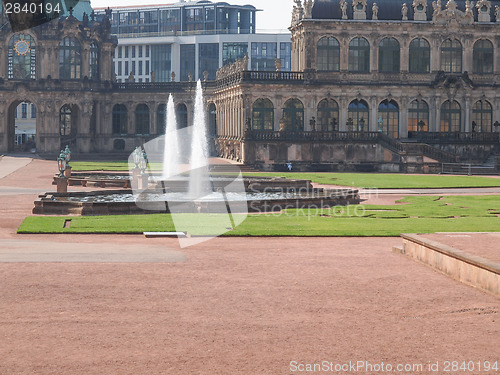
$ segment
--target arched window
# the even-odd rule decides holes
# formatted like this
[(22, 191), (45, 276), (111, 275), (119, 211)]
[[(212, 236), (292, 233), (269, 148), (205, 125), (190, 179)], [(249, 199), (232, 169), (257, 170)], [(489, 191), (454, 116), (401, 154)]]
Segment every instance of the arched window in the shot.
[(340, 48), (339, 43), (337, 39), (333, 37), (324, 37), (319, 40), (317, 47), (317, 71), (340, 71)]
[(430, 70), (430, 46), (427, 40), (420, 38), (416, 38), (411, 41), (409, 48), (409, 73), (428, 73)]
[(378, 122), (382, 118), (382, 131), (389, 136), (393, 138), (399, 138), (399, 107), (397, 103), (393, 100), (388, 100), (386, 99), (380, 103), (378, 108), (379, 116)]
[(370, 49), (369, 42), (364, 38), (355, 38), (350, 41), (349, 47), (349, 71), (352, 72), (364, 73), (368, 73), (370, 69)]
[(180, 129), (185, 128), (188, 126), (188, 113), (186, 105), (182, 103), (176, 106), (176, 116), (178, 124), (178, 128)]
[(59, 48), (59, 63), (60, 79), (81, 79), (81, 46), (77, 39), (68, 37), (65, 37), (61, 42)]
[(459, 104), (455, 101), (451, 102), (446, 100), (441, 107), (441, 121), (440, 132), (459, 132), (461, 124), (461, 108)]
[(319, 102), (317, 110), (317, 124), (316, 129), (319, 131), (338, 131), (339, 108), (338, 104), (335, 100), (331, 99), (324, 99)]
[(489, 40), (483, 39), (478, 41), (474, 44), (473, 51), (473, 72), (475, 73), (482, 74), (493, 73), (493, 54), (494, 56), (493, 44)]
[[(348, 130), (351, 130), (350, 127), (352, 126), (352, 130), (363, 131), (368, 131), (369, 127), (369, 108), (367, 102), (363, 100), (354, 99), (349, 105), (348, 110)], [(350, 125), (351, 121), (353, 125)]]
[(89, 63), (89, 78), (92, 80), (99, 80), (100, 78), (99, 65), (99, 50), (98, 46), (96, 42), (92, 42), (90, 46)]
[(209, 135), (212, 136), (217, 136), (217, 116), (216, 105), (212, 102), (209, 106), (208, 110), (209, 120)]
[(157, 117), (157, 134), (165, 134), (166, 130), (166, 105), (164, 104), (160, 104), (157, 109), (157, 114), (156, 119)]
[(272, 102), (268, 99), (257, 99), (253, 105), (253, 114), (252, 129), (257, 130), (274, 130), (274, 107)]
[(452, 73), (462, 73), (462, 45), (458, 40), (454, 39), (447, 39), (442, 43), (441, 48), (441, 70), (445, 72)]
[(8, 49), (8, 79), (36, 79), (36, 48), (34, 40), (29, 34), (16, 34), (10, 38)]
[(140, 104), (136, 107), (135, 114), (135, 130), (136, 128), (135, 135), (148, 135), (150, 130), (149, 131), (150, 125), (150, 116), (149, 107), (145, 104)]
[(303, 104), (300, 100), (296, 99), (289, 99), (285, 104), (283, 110), (283, 118), (285, 122), (286, 130), (291, 131), (304, 131), (304, 108)]
[(400, 71), (400, 47), (399, 43), (396, 39), (392, 38), (384, 38), (379, 45), (379, 71), (382, 72), (391, 72), (391, 73)]
[(72, 110), (71, 106), (66, 104), (67, 105), (65, 105), (61, 107), (59, 115), (60, 133), (61, 136), (68, 136), (72, 134), (73, 126), (72, 122), (73, 122)]
[(112, 133), (116, 135), (127, 135), (127, 130), (128, 112), (126, 106), (122, 104), (117, 104), (113, 106), (112, 115)]
[(415, 100), (410, 103), (408, 114), (408, 125), (409, 139), (416, 133), (421, 132), (427, 132), (429, 129), (429, 109), (428, 105), (425, 101), (421, 100)]
[(472, 111), (472, 123), (471, 130), (474, 132), (492, 132), (492, 106), (488, 101), (484, 100), (478, 100), (474, 105)]

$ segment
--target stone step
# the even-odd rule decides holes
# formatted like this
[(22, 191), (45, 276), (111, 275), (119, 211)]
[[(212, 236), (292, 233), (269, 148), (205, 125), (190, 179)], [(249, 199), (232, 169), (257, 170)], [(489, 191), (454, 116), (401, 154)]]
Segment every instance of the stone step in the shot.
[(392, 251), (394, 253), (401, 254), (405, 254), (405, 252), (403, 246), (393, 246)]

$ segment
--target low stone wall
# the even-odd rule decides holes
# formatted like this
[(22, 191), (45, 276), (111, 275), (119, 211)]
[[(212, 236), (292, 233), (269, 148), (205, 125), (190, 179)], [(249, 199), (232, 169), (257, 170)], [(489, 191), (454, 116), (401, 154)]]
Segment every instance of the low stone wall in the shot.
[(500, 297), (500, 264), (495, 263), (481, 257), (472, 255), (451, 247), (413, 234), (403, 234), (403, 247), (397, 250), (407, 256), (438, 270), (454, 279), (469, 285), (476, 287)]

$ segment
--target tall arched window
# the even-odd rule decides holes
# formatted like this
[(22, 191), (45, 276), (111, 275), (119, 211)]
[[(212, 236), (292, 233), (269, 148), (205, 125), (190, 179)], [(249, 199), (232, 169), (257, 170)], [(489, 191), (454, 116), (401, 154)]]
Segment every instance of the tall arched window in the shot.
[(90, 46), (89, 63), (89, 78), (92, 80), (99, 80), (100, 78), (99, 65), (99, 49), (97, 44), (94, 40), (94, 42), (92, 42)]
[(149, 135), (150, 127), (150, 116), (149, 107), (145, 104), (140, 104), (136, 107), (135, 114), (135, 135)]
[(74, 38), (66, 37), (61, 42), (59, 48), (59, 63), (60, 79), (81, 79), (81, 46), (78, 40)]
[(493, 73), (493, 58), (494, 54), (493, 45), (489, 40), (483, 39), (478, 41), (474, 44), (473, 51), (473, 72), (475, 73), (482, 74)]
[(331, 99), (324, 99), (319, 102), (317, 110), (317, 122), (316, 129), (319, 131), (338, 131), (339, 108), (338, 104), (335, 100)]
[(416, 38), (411, 41), (409, 48), (409, 73), (428, 73), (430, 70), (430, 46), (427, 40), (420, 38)]
[(217, 116), (216, 105), (212, 102), (209, 106), (208, 110), (209, 122), (209, 135), (212, 136), (217, 136)]
[(72, 134), (73, 127), (72, 121), (73, 123), (72, 109), (70, 105), (66, 104), (61, 107), (59, 115), (60, 133), (61, 136), (68, 136)]
[(461, 125), (461, 108), (459, 104), (455, 101), (451, 102), (446, 100), (441, 107), (441, 121), (440, 132), (459, 132)]
[(386, 99), (380, 103), (378, 108), (379, 114), (379, 122), (382, 118), (382, 131), (389, 136), (393, 138), (399, 138), (399, 107), (397, 103), (393, 100), (388, 100)]
[(274, 106), (272, 102), (268, 99), (261, 98), (256, 100), (253, 105), (253, 112), (252, 129), (257, 130), (274, 130)]
[(16, 34), (10, 38), (8, 49), (8, 79), (36, 79), (36, 48), (34, 40), (29, 34)]
[(411, 137), (414, 132), (427, 132), (429, 129), (429, 109), (428, 105), (425, 101), (421, 100), (415, 100), (410, 103), (408, 114), (408, 127), (409, 137)]
[(384, 38), (379, 45), (379, 72), (400, 72), (400, 47), (399, 43), (396, 39), (392, 38)]
[(367, 101), (355, 99), (349, 104), (348, 111), (348, 127), (350, 126), (349, 124), (352, 121), (353, 130), (362, 131), (368, 131), (369, 127), (369, 108), (366, 102)]
[(166, 130), (166, 105), (164, 104), (160, 104), (157, 108), (157, 117), (156, 115), (157, 121), (157, 134), (161, 135), (165, 134)]
[(447, 39), (442, 43), (441, 48), (441, 70), (445, 72), (452, 73), (462, 73), (462, 45), (458, 40), (454, 39)]
[(488, 101), (484, 100), (478, 100), (474, 105), (472, 111), (472, 123), (471, 130), (475, 132), (492, 132), (492, 106)]
[(368, 73), (370, 69), (370, 49), (369, 42), (364, 38), (355, 38), (350, 41), (349, 47), (349, 71), (352, 72), (364, 73)]
[(178, 124), (178, 128), (180, 129), (185, 128), (188, 126), (188, 113), (186, 105), (184, 103), (180, 103), (176, 108), (176, 116)]
[(112, 133), (116, 135), (127, 135), (127, 130), (128, 112), (126, 106), (122, 104), (117, 104), (113, 106), (112, 115)]
[(296, 99), (289, 99), (285, 104), (283, 110), (283, 117), (285, 121), (286, 130), (291, 131), (304, 131), (304, 108), (303, 104), (300, 100)]
[(324, 37), (319, 40), (317, 47), (317, 71), (340, 71), (340, 48), (339, 43), (337, 39), (333, 37)]

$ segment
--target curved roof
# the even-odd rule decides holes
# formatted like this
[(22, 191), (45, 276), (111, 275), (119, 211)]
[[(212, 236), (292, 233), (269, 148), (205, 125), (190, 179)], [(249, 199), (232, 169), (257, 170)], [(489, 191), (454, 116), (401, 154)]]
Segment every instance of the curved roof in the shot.
[[(368, 21), (372, 19), (372, 6), (375, 1), (379, 9), (378, 12), (378, 20), (402, 20), (401, 10), (403, 3), (406, 3), (408, 8), (408, 19), (413, 21), (413, 11), (412, 0), (367, 0), (367, 7), (366, 12)], [(312, 19), (341, 19), (342, 15), (340, 7), (340, 0), (316, 0), (312, 12)], [(431, 21), (433, 11), (432, 0), (427, 0), (427, 19)], [(353, 19), (353, 13), (352, 0), (347, 0), (348, 5), (347, 10), (348, 19)], [(465, 0), (455, 0), (457, 5), (457, 9), (465, 11)], [(493, 15), (495, 5), (500, 5), (500, 1), (496, 0), (491, 1), (492, 7), (491, 11), (492, 21), (494, 20)], [(475, 19), (477, 19), (477, 8), (473, 8)], [(443, 8), (445, 8), (446, 0), (442, 1)]]

